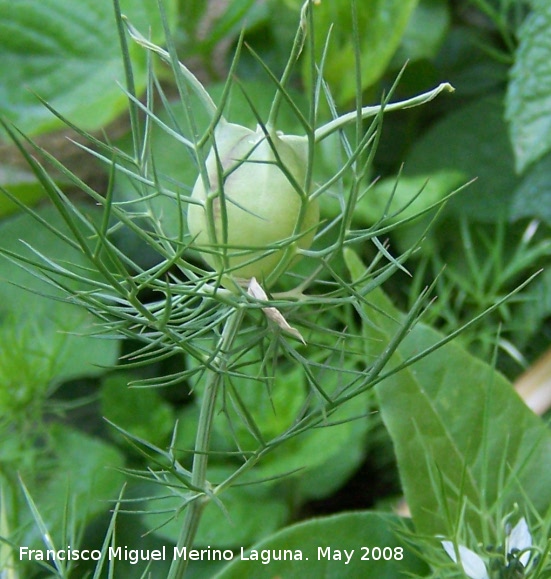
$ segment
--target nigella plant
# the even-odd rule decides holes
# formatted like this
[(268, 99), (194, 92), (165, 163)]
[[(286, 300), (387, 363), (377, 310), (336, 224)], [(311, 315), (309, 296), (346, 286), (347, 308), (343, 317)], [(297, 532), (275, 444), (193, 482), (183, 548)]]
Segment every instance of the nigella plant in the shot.
[[(166, 50), (154, 44), (124, 19), (115, 0), (125, 66), (132, 133), (131, 150), (104, 142), (64, 121), (91, 145), (79, 145), (108, 167), (110, 178), (106, 191), (97, 191), (10, 125), (6, 126), (66, 224), (59, 228), (28, 208), (39, 224), (85, 256), (86, 266), (58, 261), (34, 246), (31, 257), (3, 252), (64, 293), (64, 300), (90, 311), (99, 321), (97, 333), (107, 338), (127, 338), (138, 347), (122, 361), (127, 370), (176, 357), (180, 366), (169, 375), (145, 378), (136, 385), (146, 387), (175, 385), (194, 395), (193, 440), (180, 438), (188, 423), (174, 425), (172, 442), (167, 449), (114, 425), (150, 462), (146, 470), (127, 472), (159, 490), (157, 508), (149, 503), (149, 514), (157, 514), (155, 530), (173, 522), (177, 528), (176, 545), (179, 550), (193, 546), (204, 512), (211, 505), (226, 514), (225, 493), (239, 484), (275, 480), (306, 467), (314, 452), (299, 454), (307, 463), (275, 461), (290, 442), (325, 427), (329, 429), (364, 421), (369, 405), (366, 397), (399, 344), (417, 320), (425, 304), (424, 292), (401, 322), (390, 342), (372, 351), (356, 320), (369, 321), (371, 293), (399, 269), (418, 245), (396, 257), (384, 241), (390, 230), (400, 224), (399, 214), (384, 215), (369, 229), (356, 229), (352, 220), (357, 203), (369, 202), (371, 165), (385, 113), (427, 103), (440, 93), (452, 90), (448, 83), (405, 101), (394, 102), (392, 89), (380, 105), (363, 107), (359, 97), (356, 110), (340, 116), (323, 77), (324, 60), (316, 62), (314, 44), (315, 2), (305, 1), (289, 61), (279, 77), (251, 52), (273, 84), (274, 97), (266, 119), (235, 75), (244, 42), (240, 41), (228, 77), (217, 103), (179, 58), (161, 5), (166, 37)], [(193, 174), (188, 182), (180, 182), (177, 169), (158, 166), (154, 136), (161, 132)], [(145, 101), (138, 99), (134, 86), (129, 41), (145, 50), (151, 71)], [(308, 108), (297, 105), (288, 85), (293, 71), (300, 57), (311, 58)], [(155, 73), (157, 56), (171, 70), (180, 98), (177, 114)], [(154, 259), (147, 263), (125, 252), (118, 242), (121, 234), (131, 234)], [(254, 120), (252, 127), (238, 124), (229, 117), (230, 100), (243, 98)], [(321, 143), (331, 138), (332, 156), (340, 162), (330, 173), (319, 169)], [(102, 209), (99, 214), (67, 195), (60, 182), (78, 189)], [(277, 124), (283, 106), (295, 118), (298, 134), (284, 134)], [(188, 561), (180, 557), (173, 561), (168, 577), (182, 578)], [(363, 268), (357, 255), (367, 246), (371, 262)], [(328, 123), (318, 123), (323, 108), (333, 117)], [(52, 166), (63, 179), (51, 177), (42, 162)], [(344, 443), (356, 444), (360, 437), (350, 435)], [(351, 471), (349, 464), (338, 474), (342, 479)], [(41, 161), (28, 152), (29, 145)]]
[(497, 548), (489, 548), (483, 556), (463, 545), (458, 545), (449, 540), (442, 541), (442, 546), (449, 557), (458, 565), (469, 579), (521, 579), (525, 577), (538, 576), (543, 567), (539, 564), (542, 558), (537, 554), (539, 549), (533, 545), (532, 537), (526, 519), (522, 516), (514, 526), (508, 523), (504, 525), (507, 532), (504, 546)]
[[(360, 161), (367, 161), (377, 135), (377, 121), (354, 148), (347, 140), (348, 160), (331, 181), (313, 188), (315, 145), (350, 124), (381, 115), (383, 111), (399, 110), (427, 102), (443, 91), (452, 91), (452, 87), (446, 83), (427, 93), (403, 102), (380, 106), (359, 108), (357, 112), (339, 116), (327, 124), (316, 128), (320, 92), (327, 89), (320, 75), (315, 86), (308, 119), (298, 108), (287, 91), (285, 84), (303, 49), (310, 3), (306, 2), (302, 11), (302, 18), (290, 59), (281, 79), (277, 80), (268, 69), (267, 73), (273, 78), (276, 91), (268, 119), (260, 118), (253, 102), (248, 102), (258, 122), (255, 129), (228, 122), (205, 89), (189, 70), (179, 63), (173, 70), (177, 78), (181, 75), (181, 84), (189, 83), (189, 88), (181, 90), (183, 100), (189, 89), (197, 95), (211, 121), (201, 138), (185, 142), (198, 166), (199, 175), (187, 203), (187, 222), (193, 245), (199, 249), (207, 263), (222, 275), (240, 279), (262, 278), (270, 287), (303, 253), (314, 257), (329, 256), (358, 238), (344, 229), (350, 227), (353, 208), (350, 204), (357, 201), (357, 194), (346, 201), (348, 208), (330, 227), (339, 229), (340, 242), (316, 252), (308, 253), (319, 224), (319, 197), (333, 184), (343, 179), (346, 172), (356, 172), (360, 181), (368, 169)], [(306, 135), (286, 135), (277, 129), (277, 115), (283, 98), (291, 107)], [(163, 58), (174, 66), (175, 55), (152, 44), (131, 27), (134, 40)], [(320, 238), (327, 226), (318, 232)], [(231, 76), (227, 88), (231, 86)]]

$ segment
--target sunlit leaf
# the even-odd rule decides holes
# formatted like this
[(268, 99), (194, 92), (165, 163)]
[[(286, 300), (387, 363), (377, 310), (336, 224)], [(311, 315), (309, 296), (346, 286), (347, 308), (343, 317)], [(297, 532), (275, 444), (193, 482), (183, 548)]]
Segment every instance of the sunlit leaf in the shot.
[[(368, 0), (356, 3), (358, 14), (358, 23), (361, 58), (361, 88), (365, 89), (373, 85), (382, 75), (399, 45), (411, 14), (419, 0)], [(357, 82), (354, 61), (354, 43), (352, 31), (352, 9), (350, 3), (337, 0), (325, 0), (315, 6), (315, 41), (319, 59), (331, 28), (329, 48), (324, 75), (330, 86), (336, 101), (340, 104), (347, 104), (355, 98)]]
[[(503, 511), (512, 510), (515, 504), (526, 504), (545, 513), (551, 499), (551, 433), (541, 420), (529, 410), (506, 379), (489, 365), (468, 353), (452, 341), (440, 347), (411, 366), (384, 379), (376, 388), (382, 416), (394, 443), (403, 488), (418, 532), (454, 535), (453, 522), (457, 520), (465, 505), (469, 505), (464, 514), (466, 523), (479, 529), (481, 510), (490, 509), (498, 501)], [(369, 295), (371, 307), (365, 309), (371, 323), (365, 325), (365, 332), (384, 346), (397, 331), (402, 315), (379, 289)], [(390, 364), (396, 366), (428, 349), (434, 347), (442, 337), (437, 331), (418, 323), (400, 345)], [(361, 274), (361, 268), (356, 259), (348, 258), (353, 276)]]
[[(88, 335), (97, 331), (95, 319), (84, 309), (43, 296), (63, 297), (63, 292), (0, 255), (0, 321), (9, 314), (11, 322), (17, 325), (21, 334), (34, 336), (33, 348), (28, 350), (28, 356), (21, 349), (20, 365), (34, 365), (39, 358), (49, 370), (50, 379), (54, 377), (58, 381), (81, 376), (100, 374), (116, 363), (118, 352), (118, 342), (111, 340), (104, 340)], [(65, 264), (72, 264), (71, 268), (74, 273), (78, 273), (78, 267), (89, 265), (81, 254), (44, 228), (38, 227), (32, 215), (22, 214), (0, 223), (0, 248), (30, 258), (42, 261), (25, 243), (31, 247)], [(52, 207), (46, 206), (39, 211), (39, 215), (53, 225), (65, 231), (59, 216)], [(88, 208), (90, 214), (95, 212), (95, 208)], [(74, 288), (78, 287), (78, 283), (70, 282)], [(20, 366), (18, 372), (24, 372)]]
[[(368, 579), (392, 579), (410, 574), (423, 577), (428, 571), (427, 567), (396, 533), (406, 524), (397, 517), (389, 514), (363, 512), (357, 512), (315, 519), (286, 528), (246, 550), (222, 571), (216, 575), (216, 579), (272, 579), (279, 576), (288, 579), (301, 579), (305, 577), (322, 577), (328, 579), (354, 579), (360, 577)], [(266, 563), (268, 556), (271, 562)]]
[[(102, 127), (125, 109), (127, 100), (120, 86), (125, 81), (112, 1), (81, 0), (73, 2), (62, 0), (22, 0), (15, 2), (0, 0), (0, 59), (2, 63), (0, 70), (0, 112), (29, 134), (37, 134), (60, 127), (60, 122), (50, 114), (33, 93), (37, 94), (83, 129), (94, 130)], [(122, 8), (134, 25), (146, 33), (151, 30), (154, 38), (159, 36), (161, 29), (156, 0), (122, 0)], [(145, 58), (135, 46), (135, 80), (139, 90), (145, 88), (146, 76)], [(176, 2), (166, 2), (169, 13), (173, 13)]]

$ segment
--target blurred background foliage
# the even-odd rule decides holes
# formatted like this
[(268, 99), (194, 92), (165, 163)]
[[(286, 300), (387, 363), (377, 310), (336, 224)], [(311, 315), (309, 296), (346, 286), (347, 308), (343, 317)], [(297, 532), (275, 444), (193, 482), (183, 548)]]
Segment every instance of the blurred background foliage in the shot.
[[(384, 288), (401, 309), (409, 308), (424, 287), (436, 278), (435, 300), (424, 322), (447, 335), (491, 306), (535, 272), (551, 263), (551, 4), (543, 0), (358, 0), (362, 103), (377, 104), (407, 63), (392, 100), (407, 98), (447, 80), (455, 87), (455, 94), (422, 107), (387, 115), (370, 177), (374, 184), (359, 204), (354, 225), (366, 227), (404, 205), (412, 216), (457, 190), (429, 230), (420, 250), (406, 265), (410, 273), (394, 276)], [(37, 544), (24, 510), (17, 479), (20, 475), (53, 527), (68, 533), (62, 514), (74, 508), (76, 528), (93, 545), (105, 523), (105, 499), (118, 496), (122, 476), (99, 465), (144, 467), (149, 461), (103, 421), (101, 416), (160, 447), (168, 445), (178, 418), (177, 448), (191, 448), (200, 390), (191, 394), (186, 383), (167, 389), (127, 389), (127, 383), (169, 374), (184, 362), (177, 358), (122, 374), (111, 370), (135, 345), (90, 336), (97, 322), (56, 295), (51, 302), (41, 296), (54, 293), (47, 281), (4, 258), (0, 263), (0, 477), (16, 528), (8, 530)], [(124, 146), (129, 141), (123, 69), (112, 4), (107, 0), (0, 0), (0, 113), (101, 191), (107, 184), (105, 168), (70, 142), (79, 136), (69, 131), (40, 101), (38, 96), (76, 125)], [(251, 543), (291, 521), (313, 514), (373, 506), (400, 492), (391, 446), (376, 417), (306, 434), (274, 453), (262, 467), (266, 479), (285, 469), (293, 474), (261, 487), (237, 487), (229, 492), (227, 507), (240, 534), (220, 523), (225, 517), (215, 508), (209, 509), (199, 542), (227, 546)], [(286, 63), (302, 1), (298, 0), (166, 0), (165, 5), (181, 59), (200, 77), (215, 99), (219, 97), (239, 35), (278, 74)], [(550, 346), (551, 272), (546, 268), (527, 288), (458, 338), (470, 353), (488, 362), (497, 343), (497, 367), (512, 381)], [(45, 223), (63, 227), (57, 215), (43, 200), (42, 189), (7, 140), (0, 142), (0, 186), (14, 197), (0, 195), (0, 247), (9, 253), (25, 241), (29, 257), (36, 251), (78, 265), (80, 256), (42, 228), (20, 207), (31, 206)], [(317, 58), (329, 37), (324, 74), (341, 114), (355, 108), (356, 83), (349, 0), (321, 0), (315, 7)], [(281, 392), (282, 399), (256, 399), (254, 390), (244, 392), (268, 432), (277, 432), (303, 402), (302, 376), (289, 365), (280, 379), (298, 386)], [(236, 72), (244, 91), (263, 115), (267, 114), (275, 90), (256, 59), (245, 47)], [(153, 142), (160, 171), (191, 188), (196, 169), (162, 131), (154, 132)], [(163, 43), (155, 0), (123, 0), (122, 10), (137, 29)], [(175, 539), (177, 531), (153, 513), (123, 527), (122, 536), (146, 535), (144, 545)], [(424, 232), (431, 214), (393, 230), (388, 249), (397, 254)], [(322, 144), (315, 177), (322, 181), (337, 165), (331, 138)], [(234, 90), (228, 119), (252, 126), (256, 123), (242, 95)], [(121, 249), (146, 266), (157, 259), (128, 235), (117, 240)], [(144, 92), (149, 63), (141, 47), (131, 46), (136, 85)], [(302, 108), (311, 72), (306, 64), (295, 72), (291, 90)], [(145, 510), (171, 508), (155, 499), (156, 490), (133, 483), (128, 496), (151, 496)], [(364, 414), (375, 403), (369, 395), (354, 400), (341, 417)], [(152, 63), (169, 97), (177, 95), (165, 65)], [(221, 423), (215, 431), (215, 450), (224, 451), (227, 433)], [(301, 133), (295, 118), (281, 115), (281, 130)], [(132, 198), (132, 189), (121, 179), (114, 194), (120, 200)], [(331, 196), (321, 200), (325, 218), (336, 213)], [(221, 479), (233, 465), (214, 460)], [(73, 485), (74, 504), (61, 508)], [(176, 118), (181, 108), (175, 100), (170, 107)], [(362, 256), (368, 261), (373, 250), (366, 246)], [(283, 409), (273, 417), (272, 404)], [(93, 216), (97, 208), (82, 205)], [(178, 218), (165, 210), (167, 220)]]

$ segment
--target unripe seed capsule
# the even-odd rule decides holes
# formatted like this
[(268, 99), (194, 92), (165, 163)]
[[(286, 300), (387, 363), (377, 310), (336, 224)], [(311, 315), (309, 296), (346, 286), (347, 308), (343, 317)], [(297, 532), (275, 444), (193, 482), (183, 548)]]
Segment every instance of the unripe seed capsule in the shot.
[[(276, 267), (284, 255), (285, 247), (261, 257), (272, 246), (302, 232), (308, 231), (295, 241), (296, 247), (306, 249), (311, 245), (319, 218), (319, 209), (317, 201), (308, 200), (306, 192), (302, 191), (306, 177), (308, 145), (304, 137), (271, 133), (269, 139), (260, 127), (254, 131), (238, 125), (223, 123), (215, 131), (216, 146), (209, 153), (206, 163), (209, 184), (206, 189), (203, 177), (199, 177), (192, 192), (192, 200), (200, 202), (190, 204), (188, 210), (188, 227), (198, 249), (204, 248), (203, 257), (214, 269), (232, 268), (232, 274), (239, 278), (266, 278)], [(306, 204), (299, 233), (296, 229), (303, 204)], [(209, 235), (209, 217), (214, 225)]]

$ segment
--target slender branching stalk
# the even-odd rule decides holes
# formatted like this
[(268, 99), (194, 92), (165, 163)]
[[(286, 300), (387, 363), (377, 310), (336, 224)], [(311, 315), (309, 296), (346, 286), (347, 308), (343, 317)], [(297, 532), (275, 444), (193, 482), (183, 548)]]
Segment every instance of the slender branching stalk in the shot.
[[(217, 398), (220, 392), (221, 383), (227, 370), (229, 352), (239, 332), (245, 309), (235, 309), (228, 318), (225, 323), (211, 368), (207, 373), (204, 393), (200, 409), (194, 453), (191, 481), (191, 486), (203, 490), (201, 495), (197, 495), (188, 505), (182, 530), (177, 543), (177, 549), (191, 549), (200, 521), (202, 512), (208, 501), (212, 491), (208, 486), (207, 475), (207, 470), (210, 447), (210, 441)], [(178, 557), (173, 560), (167, 579), (180, 579), (184, 576), (188, 561), (188, 557)]]

